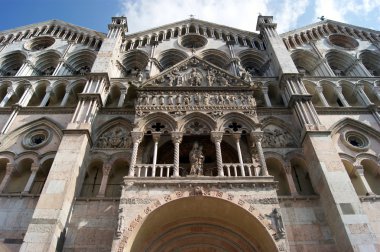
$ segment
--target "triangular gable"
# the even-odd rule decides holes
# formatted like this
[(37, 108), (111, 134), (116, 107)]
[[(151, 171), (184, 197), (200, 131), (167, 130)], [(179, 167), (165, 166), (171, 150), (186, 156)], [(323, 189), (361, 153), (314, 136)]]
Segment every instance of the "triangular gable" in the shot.
[(167, 69), (158, 75), (148, 80), (142, 84), (142, 87), (212, 87), (244, 86), (251, 87), (249, 82), (239, 78), (216, 66), (194, 55)]

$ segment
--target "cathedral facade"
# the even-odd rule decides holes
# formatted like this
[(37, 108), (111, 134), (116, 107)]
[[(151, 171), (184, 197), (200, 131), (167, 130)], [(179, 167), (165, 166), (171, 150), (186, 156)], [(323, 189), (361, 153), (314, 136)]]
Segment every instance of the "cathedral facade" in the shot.
[(113, 17), (106, 34), (56, 20), (26, 26), (0, 32), (0, 251), (105, 251), (132, 252), (180, 251), (189, 252), (218, 251), (380, 251), (380, 245), (380, 59), (380, 32), (347, 24), (326, 20), (279, 35), (273, 17), (259, 15), (255, 33), (192, 18), (129, 35), (126, 17)]

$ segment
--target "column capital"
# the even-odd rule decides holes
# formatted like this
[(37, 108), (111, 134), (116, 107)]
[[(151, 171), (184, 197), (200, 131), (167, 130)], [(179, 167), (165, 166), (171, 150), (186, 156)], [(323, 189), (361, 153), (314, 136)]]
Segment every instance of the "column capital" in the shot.
[(151, 133), (152, 135), (153, 140), (156, 144), (158, 142), (160, 138), (161, 132), (153, 132)]
[(13, 94), (14, 92), (14, 90), (11, 86), (7, 88), (7, 93)]
[(144, 135), (144, 132), (132, 131), (131, 134), (132, 139), (133, 143), (137, 143), (139, 144), (141, 142)]
[(39, 169), (39, 165), (35, 164), (32, 164), (31, 167), (31, 171), (33, 172), (37, 172)]
[(104, 175), (108, 176), (112, 168), (112, 165), (108, 163), (104, 163), (102, 167), (103, 177)]
[(360, 164), (353, 164), (353, 165), (355, 169), (358, 174), (359, 175), (363, 176), (364, 174), (364, 169), (362, 165)]
[(234, 139), (234, 140), (238, 142), (239, 141), (241, 137), (241, 133), (239, 132), (233, 132), (232, 135)]
[(15, 165), (12, 163), (8, 163), (6, 166), (6, 173), (7, 175), (11, 175), (15, 170)]
[(171, 132), (171, 136), (173, 144), (174, 143), (180, 143), (182, 142), (183, 132)]
[(214, 143), (218, 143), (216, 142), (220, 143), (222, 140), (224, 132), (220, 131), (211, 131), (211, 139)]
[(250, 134), (252, 140), (256, 142), (261, 142), (264, 136), (264, 132), (262, 131), (252, 131)]

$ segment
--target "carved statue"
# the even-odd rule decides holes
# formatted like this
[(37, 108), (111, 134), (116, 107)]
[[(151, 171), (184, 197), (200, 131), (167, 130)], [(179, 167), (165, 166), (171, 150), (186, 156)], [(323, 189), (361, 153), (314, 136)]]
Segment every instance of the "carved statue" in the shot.
[(117, 233), (116, 231), (117, 237), (120, 237), (124, 230), (124, 222), (123, 209), (119, 209), (118, 212), (119, 214), (118, 218)]
[(164, 96), (160, 96), (159, 99), (159, 103), (160, 105), (164, 105), (165, 104), (165, 100)]
[(275, 226), (276, 230), (276, 238), (279, 239), (283, 237), (285, 233), (285, 230), (283, 222), (282, 217), (278, 209), (276, 208), (274, 208), (271, 214), (267, 216), (272, 218), (274, 226)]
[(208, 94), (205, 94), (204, 97), (204, 105), (208, 106), (209, 105), (210, 97)]
[(190, 86), (201, 86), (202, 80), (202, 75), (194, 68), (193, 68), (190, 73), (190, 75), (188, 81)]
[(207, 78), (208, 82), (208, 86), (212, 86), (214, 83), (216, 76), (215, 78), (215, 74), (213, 70), (208, 70)]
[(199, 146), (197, 142), (196, 141), (193, 145), (193, 147), (189, 154), (190, 163), (191, 163), (190, 175), (203, 175), (203, 165), (205, 157), (204, 156), (202, 151), (203, 147), (204, 146)]
[(188, 95), (185, 95), (183, 99), (184, 106), (185, 105), (189, 105), (190, 103), (190, 99)]
[(174, 96), (170, 95), (168, 97), (168, 105), (174, 105), (174, 102), (173, 97)]

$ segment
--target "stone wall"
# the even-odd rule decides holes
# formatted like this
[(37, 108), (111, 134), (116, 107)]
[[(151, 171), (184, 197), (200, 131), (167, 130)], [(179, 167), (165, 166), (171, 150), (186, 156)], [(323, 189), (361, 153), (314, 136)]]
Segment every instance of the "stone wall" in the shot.
[(0, 251), (19, 251), (22, 242), (28, 226), (32, 218), (33, 213), (38, 200), (38, 198), (26, 197), (13, 197), (1, 196), (0, 199)]
[(368, 217), (372, 230), (371, 230), (376, 236), (376, 250), (380, 252), (380, 202), (378, 198), (375, 200), (366, 200), (362, 202), (362, 206), (364, 211)]
[(117, 225), (118, 201), (111, 201), (103, 200), (87, 201), (77, 200), (73, 208), (69, 222), (67, 226), (67, 231), (63, 251), (67, 252), (70, 251), (102, 251), (107, 252), (111, 251), (112, 243), (115, 230)]
[(338, 251), (337, 249), (329, 227), (326, 221), (324, 212), (318, 199), (311, 199), (295, 200), (292, 198), (286, 199), (282, 198), (280, 202), (281, 210), (288, 240), (289, 243), (290, 251), (325, 251), (323, 252), (332, 251)]

